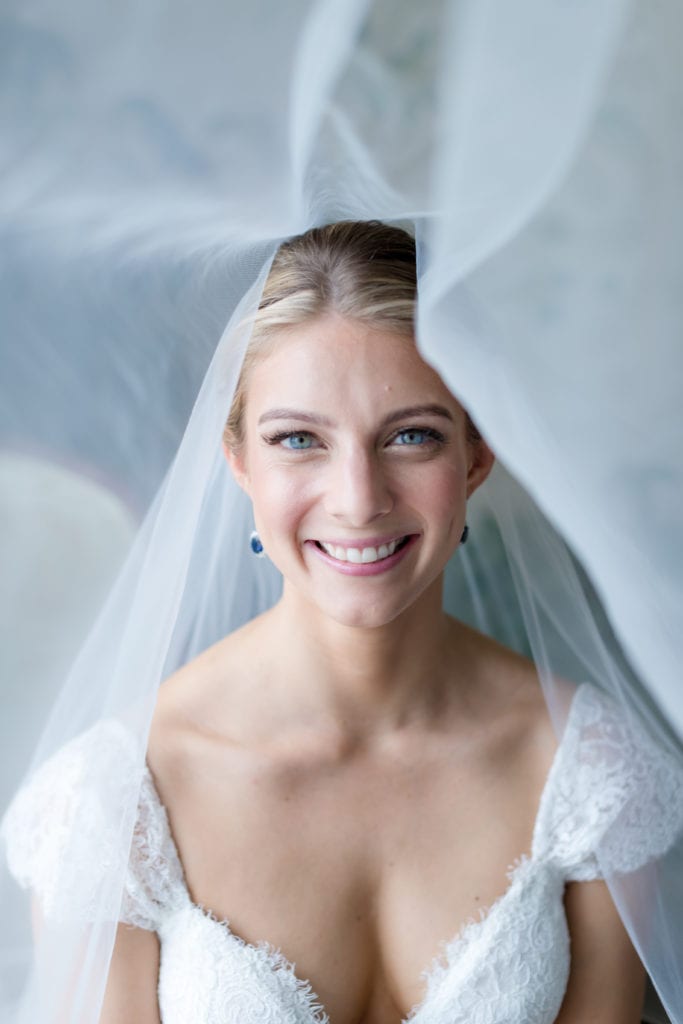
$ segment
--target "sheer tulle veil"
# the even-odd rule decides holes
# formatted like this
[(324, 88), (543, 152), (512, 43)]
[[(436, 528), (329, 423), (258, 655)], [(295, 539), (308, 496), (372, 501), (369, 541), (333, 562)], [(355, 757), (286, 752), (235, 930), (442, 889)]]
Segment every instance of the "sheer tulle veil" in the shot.
[[(682, 299), (683, 226), (680, 44), (683, 12), (674, 0), (656, 3), (462, 0), (308, 0), (107, 5), (36, 2), (8, 4), (2, 16), (0, 233), (2, 344), (0, 485), (7, 500), (5, 608), (12, 624), (5, 646), (18, 650), (3, 685), (3, 802), (47, 757), (104, 715), (123, 719), (137, 738), (137, 773), (125, 777), (104, 756), (87, 770), (106, 800), (95, 809), (87, 799), (68, 808), (51, 863), (38, 939), (31, 938), (29, 898), (2, 867), (2, 1019), (95, 1024), (111, 953), (150, 720), (158, 685), (174, 668), (276, 600), (281, 582), (273, 566), (250, 555), (251, 508), (228, 474), (220, 442), (254, 312), (273, 254), (282, 239), (336, 219), (383, 219), (414, 232), (418, 250), (417, 338), (422, 351), (470, 412), (498, 457), (495, 471), (469, 504), (470, 537), (447, 568), (448, 610), (534, 658), (558, 736), (569, 708), (567, 682), (593, 681), (683, 770), (683, 634)], [(683, 1022), (683, 792), (647, 819), (615, 819), (605, 845), (603, 865), (614, 899), (672, 1021)], [(666, 818), (646, 864), (625, 873), (613, 853)], [(49, 497), (46, 518), (17, 512), (23, 494), (28, 511)], [(89, 614), (64, 616), (86, 594)], [(69, 523), (83, 528), (69, 548)]]

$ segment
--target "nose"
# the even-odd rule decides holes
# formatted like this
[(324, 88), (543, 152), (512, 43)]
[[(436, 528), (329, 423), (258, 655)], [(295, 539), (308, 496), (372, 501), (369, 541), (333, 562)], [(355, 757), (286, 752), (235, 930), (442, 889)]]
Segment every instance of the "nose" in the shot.
[(355, 447), (344, 454), (339, 454), (330, 467), (325, 500), (326, 511), (332, 516), (349, 526), (362, 527), (387, 514), (393, 509), (394, 501), (390, 479), (380, 461), (373, 453)]

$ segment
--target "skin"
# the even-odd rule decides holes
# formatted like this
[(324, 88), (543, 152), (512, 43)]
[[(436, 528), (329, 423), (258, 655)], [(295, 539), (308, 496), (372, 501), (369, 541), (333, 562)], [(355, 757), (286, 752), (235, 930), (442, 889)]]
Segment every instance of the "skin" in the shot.
[[(463, 409), (409, 339), (331, 315), (286, 333), (253, 371), (248, 385), (244, 446), (225, 453), (235, 477), (252, 499), (256, 524), (268, 555), (284, 574), (284, 595), (275, 608), (219, 642), (172, 677), (161, 687), (147, 757), (181, 856), (191, 896), (248, 941), (269, 940), (297, 965), (297, 976), (310, 981), (333, 1024), (398, 1024), (426, 994), (421, 974), (465, 922), (506, 892), (506, 867), (529, 848), (540, 797), (557, 745), (533, 664), (442, 613), (442, 572), (464, 529), (467, 500), (492, 470), (493, 455), (485, 444), (467, 445)], [(626, 1024), (639, 1022), (645, 976), (603, 882), (569, 884), (564, 895), (572, 943), (572, 969), (559, 1024)], [(159, 948), (156, 934), (120, 926), (102, 1021), (156, 1024)], [(322, 557), (314, 541), (332, 539), (361, 547), (369, 537), (415, 537), (392, 569), (366, 577), (347, 575)], [(388, 418), (413, 406), (440, 406), (437, 412)], [(299, 412), (279, 419), (271, 411), (285, 408)], [(313, 425), (299, 414), (327, 418)]]

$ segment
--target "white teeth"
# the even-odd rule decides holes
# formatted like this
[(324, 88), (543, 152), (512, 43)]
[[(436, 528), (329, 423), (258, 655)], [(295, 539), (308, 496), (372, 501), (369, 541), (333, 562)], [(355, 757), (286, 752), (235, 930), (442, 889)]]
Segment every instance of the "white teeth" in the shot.
[(347, 561), (347, 554), (345, 549), (325, 542), (320, 542), (325, 551), (332, 557), (342, 561)]
[(400, 540), (393, 540), (386, 544), (382, 544), (378, 547), (368, 546), (362, 549), (356, 548), (345, 548), (321, 541), (320, 545), (330, 556), (340, 561), (346, 561), (356, 564), (362, 564), (372, 563), (388, 557), (394, 553)]

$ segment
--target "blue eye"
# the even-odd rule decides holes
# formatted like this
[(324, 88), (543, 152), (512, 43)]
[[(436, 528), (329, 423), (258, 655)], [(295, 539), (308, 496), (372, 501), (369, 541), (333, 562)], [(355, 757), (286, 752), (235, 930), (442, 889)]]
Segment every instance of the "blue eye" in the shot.
[(408, 446), (418, 446), (422, 445), (426, 442), (436, 440), (436, 432), (431, 430), (414, 428), (409, 428), (399, 432), (394, 439), (397, 444)]
[(315, 435), (307, 431), (289, 431), (285, 430), (269, 435), (264, 435), (263, 440), (269, 445), (278, 446), (290, 451), (307, 451), (315, 447), (320, 446)]
[(281, 438), (281, 442), (284, 447), (296, 450), (304, 450), (310, 448), (313, 442), (312, 434), (303, 432), (288, 434)]

